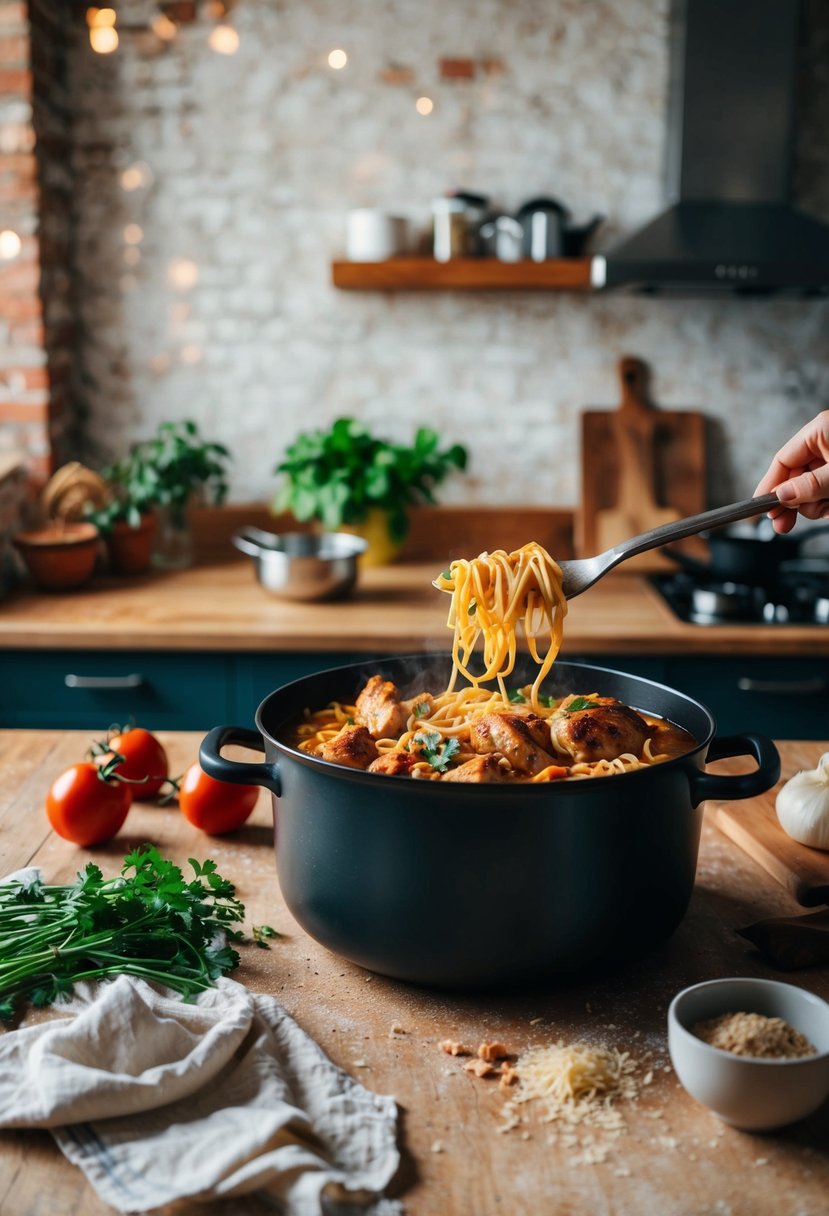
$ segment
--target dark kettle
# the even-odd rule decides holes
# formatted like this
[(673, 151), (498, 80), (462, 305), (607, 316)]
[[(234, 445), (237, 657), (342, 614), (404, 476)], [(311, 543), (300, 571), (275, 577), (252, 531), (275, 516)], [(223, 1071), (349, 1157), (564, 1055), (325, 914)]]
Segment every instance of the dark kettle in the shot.
[(523, 228), (522, 250), (524, 257), (536, 261), (543, 261), (552, 258), (580, 256), (589, 239), (603, 221), (603, 216), (595, 216), (584, 225), (574, 226), (569, 223), (570, 213), (563, 204), (552, 198), (540, 197), (529, 200), (521, 206), (515, 216)]

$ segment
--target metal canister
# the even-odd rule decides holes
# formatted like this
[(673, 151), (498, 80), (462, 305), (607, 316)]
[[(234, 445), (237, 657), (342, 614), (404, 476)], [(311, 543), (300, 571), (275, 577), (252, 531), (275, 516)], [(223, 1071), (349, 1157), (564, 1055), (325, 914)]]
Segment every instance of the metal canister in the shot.
[(433, 255), (437, 261), (445, 262), (457, 257), (478, 253), (477, 233), (487, 213), (487, 200), (484, 196), (458, 191), (435, 199), (432, 204), (433, 226)]

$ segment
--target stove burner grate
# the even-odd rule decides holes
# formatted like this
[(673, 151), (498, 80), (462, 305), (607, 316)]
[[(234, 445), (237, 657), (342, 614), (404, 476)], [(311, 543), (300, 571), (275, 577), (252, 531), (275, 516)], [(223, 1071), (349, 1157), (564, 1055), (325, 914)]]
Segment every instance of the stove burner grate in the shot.
[(740, 624), (783, 625), (797, 623), (829, 624), (829, 561), (809, 563), (809, 569), (791, 570), (772, 584), (763, 586), (697, 577), (685, 571), (651, 576), (651, 582), (680, 619), (699, 625)]

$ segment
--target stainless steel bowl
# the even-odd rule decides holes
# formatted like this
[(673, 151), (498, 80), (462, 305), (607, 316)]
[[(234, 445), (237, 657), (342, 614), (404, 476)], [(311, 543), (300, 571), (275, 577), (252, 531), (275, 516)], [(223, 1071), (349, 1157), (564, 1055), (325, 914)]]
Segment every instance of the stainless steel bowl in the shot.
[(368, 546), (364, 539), (345, 533), (329, 533), (317, 534), (297, 532), (273, 534), (251, 526), (234, 533), (233, 543), (237, 549), (253, 558), (258, 581), (271, 594), (287, 599), (309, 601), (344, 597), (352, 590), (357, 578), (357, 558)]

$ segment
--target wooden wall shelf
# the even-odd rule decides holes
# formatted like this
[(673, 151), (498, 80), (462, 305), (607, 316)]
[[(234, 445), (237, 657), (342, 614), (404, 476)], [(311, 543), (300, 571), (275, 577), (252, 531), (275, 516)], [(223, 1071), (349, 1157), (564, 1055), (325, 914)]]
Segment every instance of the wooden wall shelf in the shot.
[(460, 258), (440, 263), (427, 256), (400, 256), (380, 262), (367, 263), (334, 261), (332, 265), (332, 280), (335, 287), (346, 290), (389, 291), (547, 291), (564, 290), (591, 291), (591, 258), (555, 259), (543, 262), (524, 261), (513, 263), (503, 262), (493, 258)]

